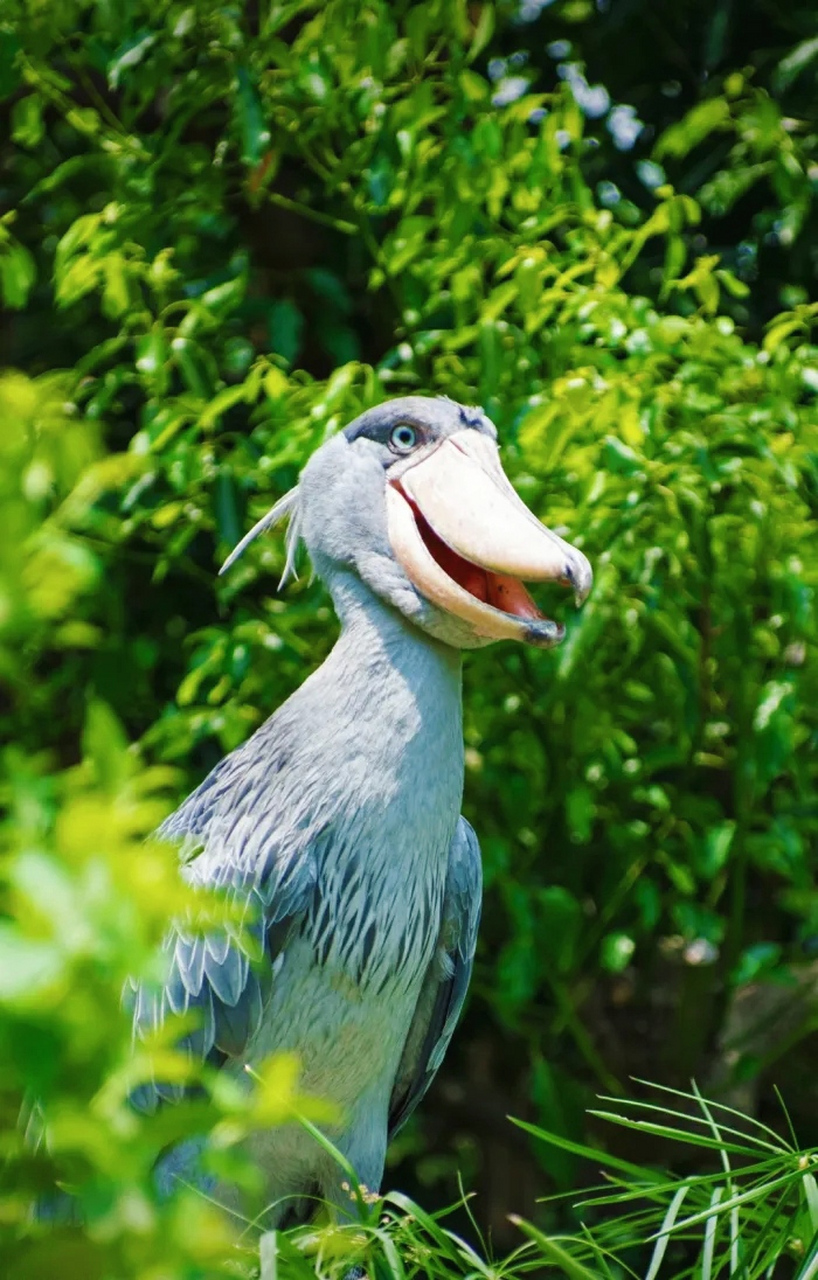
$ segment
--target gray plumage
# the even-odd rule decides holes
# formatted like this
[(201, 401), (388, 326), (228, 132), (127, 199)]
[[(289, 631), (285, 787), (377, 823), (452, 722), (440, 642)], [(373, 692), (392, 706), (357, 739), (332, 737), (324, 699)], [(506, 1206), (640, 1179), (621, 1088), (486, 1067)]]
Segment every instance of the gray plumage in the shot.
[[(478, 840), (459, 812), (462, 798), (461, 649), (489, 642), (425, 597), (403, 570), (390, 545), (384, 494), (387, 481), (406, 460), (395, 454), (394, 426), (410, 422), (417, 439), (413, 456), (430, 456), (441, 441), (464, 430), (495, 438), (494, 428), (481, 412), (441, 400), (410, 397), (372, 409), (315, 453), (284, 509), (291, 519), (290, 559), (299, 537), (330, 591), (341, 622), (341, 635), (328, 658), (249, 740), (223, 760), (165, 823), (161, 832), (195, 854), (182, 871), (192, 883), (225, 887), (247, 906), (263, 960), (252, 964), (238, 938), (224, 932), (197, 937), (178, 924), (167, 936), (168, 978), (162, 990), (137, 989), (134, 1012), (136, 1032), (143, 1035), (171, 1013), (198, 1012), (199, 1026), (186, 1038), (191, 1051), (236, 1074), (278, 1050), (294, 1050), (300, 1057), (302, 1090), (331, 1098), (342, 1109), (343, 1125), (332, 1136), (368, 1187), (379, 1188), (388, 1137), (404, 1122), (428, 1089), (449, 1044), (469, 983), (480, 911), (481, 873)], [(339, 1171), (307, 1133), (290, 1126), (255, 1135), (250, 1148), (264, 1173), (268, 1224), (280, 1223), (288, 1205), (302, 1211), (314, 1191), (349, 1213)], [(194, 1176), (195, 1148), (184, 1145), (165, 1159), (160, 1180)], [(139, 1090), (138, 1105), (149, 1107), (178, 1095), (178, 1088), (157, 1082)], [(230, 1188), (218, 1188), (224, 1202), (236, 1203)]]

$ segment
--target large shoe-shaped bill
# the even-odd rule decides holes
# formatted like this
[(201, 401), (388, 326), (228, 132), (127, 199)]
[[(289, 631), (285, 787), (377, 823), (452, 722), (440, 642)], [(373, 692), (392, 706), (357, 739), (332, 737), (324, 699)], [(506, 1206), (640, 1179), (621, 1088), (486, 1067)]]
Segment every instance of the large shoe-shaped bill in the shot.
[(543, 525), (518, 497), (502, 469), (496, 444), (486, 435), (469, 429), (453, 434), (415, 464), (411, 462), (387, 483), (388, 530), (393, 552), (416, 589), (432, 603), (467, 622), (479, 636), (494, 639), (509, 638), (548, 648), (560, 642), (565, 629), (542, 615), (522, 583), (556, 581), (571, 586), (578, 606), (589, 595), (593, 574), (585, 555)]

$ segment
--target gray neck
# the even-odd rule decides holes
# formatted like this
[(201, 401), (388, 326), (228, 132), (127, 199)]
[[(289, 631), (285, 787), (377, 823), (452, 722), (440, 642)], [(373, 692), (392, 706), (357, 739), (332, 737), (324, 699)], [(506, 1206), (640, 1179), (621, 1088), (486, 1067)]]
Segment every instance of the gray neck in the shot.
[(327, 660), (311, 679), (324, 687), (328, 704), (343, 725), (348, 726), (358, 746), (367, 755), (367, 734), (379, 760), (387, 757), (396, 763), (408, 751), (412, 756), (419, 750), (425, 760), (436, 757), (435, 769), (450, 761), (458, 771), (462, 788), (463, 754), (461, 685), (462, 653), (437, 641), (407, 621), (399, 611), (380, 600), (356, 575), (336, 570), (328, 583), (341, 624), (341, 634)]
[(464, 768), (461, 703), (461, 660), (459, 652), (423, 634), (353, 576), (335, 571), (329, 582), (343, 631), (327, 659), (247, 741), (223, 761), (163, 826), (164, 835), (206, 838), (208, 849), (195, 863), (199, 879), (221, 874), (225, 847), (229, 845), (236, 869), (255, 876), (267, 867), (271, 851), (303, 848), (329, 832), (332, 842), (327, 868), (342, 872), (350, 856), (366, 869), (366, 883), (382, 887), (384, 911), (408, 888), (413, 877), (440, 887), (461, 806)]
[[(301, 738), (303, 767), (296, 771), (300, 795), (309, 795), (309, 820), (320, 830), (332, 833), (327, 854), (318, 865), (322, 899), (335, 905), (337, 927), (326, 953), (328, 963), (366, 974), (377, 986), (392, 978), (417, 998), (416, 984), (426, 970), (437, 935), (451, 846), (461, 808), (464, 770), (461, 701), (461, 653), (425, 635), (351, 574), (335, 571), (328, 581), (342, 624), (341, 635), (328, 658), (286, 705), (300, 703), (298, 724), (307, 728), (308, 739)], [(310, 945), (318, 946), (322, 928), (316, 922)], [(315, 785), (305, 784), (305, 773), (315, 769)]]
[(447, 849), (461, 808), (464, 769), (461, 700), (461, 660), (459, 652), (426, 636), (351, 574), (336, 570), (328, 581), (342, 624), (341, 635), (327, 659), (301, 686), (244, 748), (267, 774), (271, 757), (284, 748), (288, 760), (278, 768), (273, 800), (283, 822), (322, 828), (343, 828), (356, 846), (376, 853), (391, 848), (402, 857), (438, 858)]
[[(433, 920), (439, 910), (451, 845), (461, 809), (464, 771), (460, 653), (425, 635), (372, 593), (359, 579), (335, 573), (329, 583), (342, 624), (341, 636), (325, 662), (283, 707), (300, 738), (300, 761), (291, 774), (311, 825), (332, 832), (330, 855), (318, 871), (327, 900), (341, 902), (354, 918), (365, 898), (367, 917), (376, 922), (380, 948), (376, 965), (394, 966), (404, 933), (418, 926), (418, 911)], [(430, 959), (425, 948), (420, 955), (421, 968)]]

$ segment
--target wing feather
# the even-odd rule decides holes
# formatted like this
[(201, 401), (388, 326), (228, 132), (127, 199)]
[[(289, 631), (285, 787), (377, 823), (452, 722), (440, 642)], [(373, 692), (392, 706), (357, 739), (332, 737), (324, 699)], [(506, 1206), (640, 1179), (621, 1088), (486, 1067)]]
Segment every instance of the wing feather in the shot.
[(427, 1091), (444, 1057), (460, 1014), (470, 980), (476, 944), (482, 898), (482, 872), (479, 844), (471, 825), (461, 816), (451, 845), (444, 898), (443, 918), (439, 942), (423, 984), (398, 1071), (391, 1099), (389, 1121), (390, 1138), (405, 1122)]
[(201, 936), (187, 937), (179, 931), (175, 936), (174, 962), (179, 972), (179, 979), (188, 993), (196, 995), (201, 989), (204, 973), (205, 951), (205, 938)]
[[(243, 747), (224, 759), (160, 829), (162, 835), (182, 841), (182, 852), (197, 849), (197, 856), (185, 864), (184, 873), (192, 883), (227, 889), (242, 905), (247, 941), (236, 928), (195, 934), (182, 924), (173, 925), (165, 940), (168, 970), (162, 987), (140, 983), (131, 997), (135, 1035), (142, 1039), (157, 1029), (168, 1015), (195, 1012), (198, 1024), (180, 1042), (191, 1054), (219, 1065), (229, 1058), (240, 1058), (261, 1023), (272, 980), (273, 966), (301, 916), (307, 911), (316, 884), (317, 848), (324, 833), (306, 827), (284, 833), (262, 810), (271, 803), (271, 776), (277, 768), (269, 742), (266, 757), (253, 782), (260, 819), (251, 824), (233, 803), (234, 796), (246, 796), (254, 759)], [(143, 1110), (153, 1110), (159, 1101), (181, 1097), (180, 1086), (159, 1081), (139, 1087), (132, 1099)], [(248, 942), (260, 943), (261, 962), (250, 961)]]

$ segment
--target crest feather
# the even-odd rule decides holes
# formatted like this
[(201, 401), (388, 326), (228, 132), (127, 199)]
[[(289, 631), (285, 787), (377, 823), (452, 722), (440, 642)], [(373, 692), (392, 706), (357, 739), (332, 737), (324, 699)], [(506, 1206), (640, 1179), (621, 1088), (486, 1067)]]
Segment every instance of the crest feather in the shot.
[(251, 529), (241, 540), (227, 558), (219, 571), (220, 576), (227, 572), (246, 549), (259, 535), (266, 532), (285, 519), (289, 518), (289, 525), (286, 536), (286, 560), (279, 587), (283, 587), (290, 577), (296, 578), (295, 562), (300, 536), (300, 524), (298, 504), (299, 489), (297, 485), (278, 501)]

